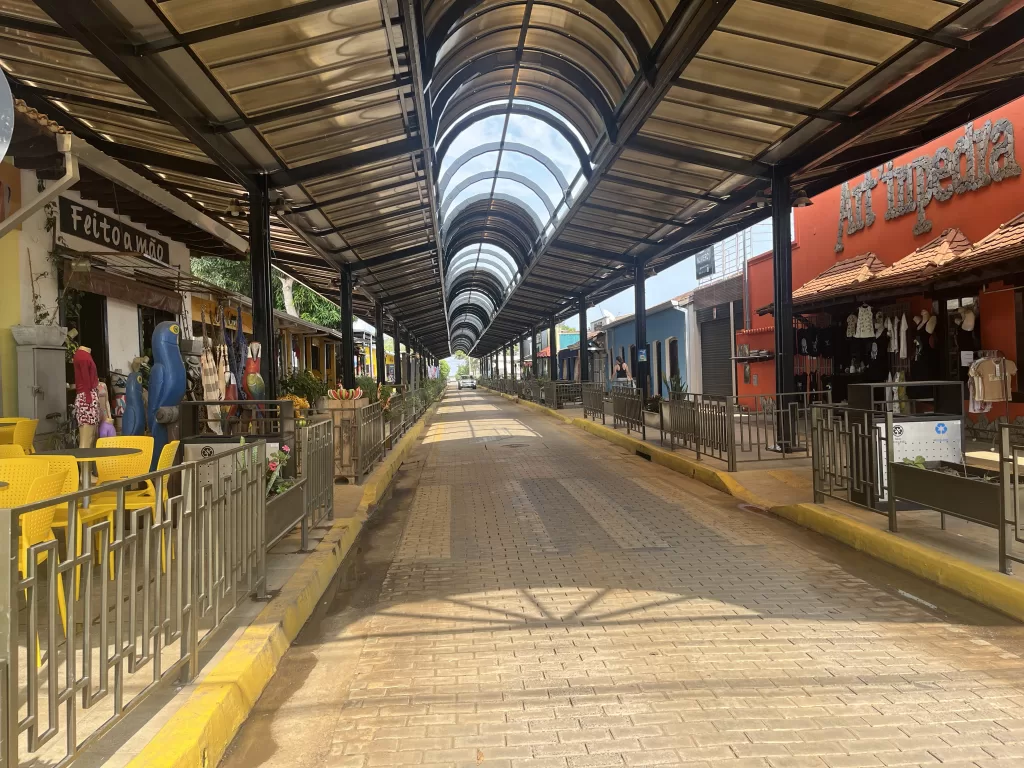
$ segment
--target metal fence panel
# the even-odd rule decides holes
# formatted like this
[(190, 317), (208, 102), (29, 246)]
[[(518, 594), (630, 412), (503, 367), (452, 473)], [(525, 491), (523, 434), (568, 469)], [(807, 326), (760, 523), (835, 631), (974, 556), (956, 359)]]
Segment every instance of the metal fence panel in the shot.
[(622, 427), (626, 429), (628, 433), (633, 430), (640, 431), (644, 439), (646, 439), (646, 426), (643, 414), (643, 397), (641, 391), (635, 388), (622, 386), (612, 387), (611, 396), (613, 415), (613, 426), (617, 428)]
[[(214, 457), (14, 509), (0, 510), (0, 560), (7, 562), (0, 575), (0, 693), (2, 765), (14, 768), (26, 760), (65, 765), (148, 697), (163, 680), (194, 679), (199, 669), (199, 651), (244, 596), (266, 593), (265, 530), (265, 442), (240, 445)], [(66, 555), (62, 558), (55, 538), (29, 547), (23, 571), (19, 567), (19, 538), (25, 523), (55, 507), (60, 514), (66, 510)], [(143, 508), (125, 509), (125, 492), (143, 479), (154, 483), (153, 502)]]
[(584, 383), (581, 387), (581, 396), (584, 412), (584, 418), (592, 418), (595, 420), (600, 417), (602, 424), (606, 424), (605, 407), (605, 387), (603, 383)]

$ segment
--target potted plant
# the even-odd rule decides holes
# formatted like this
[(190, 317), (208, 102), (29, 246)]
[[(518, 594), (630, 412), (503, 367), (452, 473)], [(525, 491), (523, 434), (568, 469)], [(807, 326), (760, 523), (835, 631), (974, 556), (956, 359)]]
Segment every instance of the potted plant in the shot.
[(283, 472), (291, 460), (291, 448), (283, 443), (277, 451), (270, 452), (266, 457), (265, 476), (266, 500), (266, 531), (267, 541), (275, 540), (293, 526), (295, 521), (302, 513), (302, 480), (284, 477)]

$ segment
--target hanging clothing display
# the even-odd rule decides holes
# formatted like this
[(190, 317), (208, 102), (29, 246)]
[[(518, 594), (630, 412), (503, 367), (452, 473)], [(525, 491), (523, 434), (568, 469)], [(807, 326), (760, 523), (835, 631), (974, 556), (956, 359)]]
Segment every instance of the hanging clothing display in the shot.
[[(986, 412), (991, 409), (991, 403), (1006, 402), (1012, 399), (1012, 377), (1016, 375), (1017, 369), (1014, 361), (1001, 357), (990, 356), (980, 358), (969, 367), (969, 387), (971, 395), (971, 412)], [(976, 401), (983, 410), (974, 410)]]
[(862, 305), (858, 310), (855, 333), (854, 334), (855, 338), (867, 339), (875, 337), (874, 328), (874, 315), (871, 307), (867, 305)]
[(854, 314), (850, 314), (847, 318), (846, 329), (846, 338), (853, 338), (856, 333), (858, 321), (858, 316)]

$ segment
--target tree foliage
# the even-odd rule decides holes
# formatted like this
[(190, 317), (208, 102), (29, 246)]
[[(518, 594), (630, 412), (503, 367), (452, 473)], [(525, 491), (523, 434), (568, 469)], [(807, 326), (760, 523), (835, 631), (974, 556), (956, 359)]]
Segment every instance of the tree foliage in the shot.
[(450, 374), (450, 366), (446, 360), (442, 360), (439, 365), (440, 373), (440, 378), (443, 380), (447, 380)]
[[(251, 297), (251, 277), (249, 261), (234, 261), (213, 257), (193, 257), (191, 261), (191, 268), (194, 275), (222, 288)], [(337, 328), (340, 323), (340, 312), (337, 306), (300, 283), (294, 283), (293, 292), (295, 307), (300, 317), (304, 320), (332, 328)], [(275, 309), (285, 310), (285, 305), (280, 276), (275, 270), (272, 277), (273, 296)]]

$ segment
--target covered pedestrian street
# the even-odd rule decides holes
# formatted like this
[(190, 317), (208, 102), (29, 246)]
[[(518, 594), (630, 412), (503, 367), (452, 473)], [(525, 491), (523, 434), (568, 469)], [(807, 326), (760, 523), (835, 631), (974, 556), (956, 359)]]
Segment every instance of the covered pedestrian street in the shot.
[[(231, 446), (245, 466), (207, 445), (197, 449), (211, 469), (132, 498), (144, 511), (73, 534), (92, 549), (58, 565), (56, 538), (15, 564), (22, 510), (0, 510), (10, 569), (0, 589), (1, 765), (120, 766), (478, 766), (521, 768), (681, 764), (706, 768), (871, 768), (900, 765), (1006, 768), (1024, 765), (1024, 634), (1024, 587), (1012, 571), (1024, 544), (1024, 432), (997, 423), (985, 468), (970, 477), (963, 452), (938, 469), (986, 498), (985, 513), (948, 511), (938, 485), (921, 480), (932, 507), (897, 507), (896, 478), (933, 470), (923, 457), (897, 462), (891, 446), (911, 414), (870, 391), (855, 409), (796, 392), (792, 212), (841, 183), (853, 186), (839, 212), (836, 250), (878, 216), (924, 215), (925, 206), (1021, 173), (1011, 120), (991, 120), (936, 154), (893, 168), (893, 159), (1024, 95), (1024, 0), (0, 0), (0, 63), (25, 127), (6, 160), (32, 184), (2, 205), (1, 236), (68, 190), (105, 207), (104, 220), (146, 225), (189, 246), (181, 257), (247, 259), (252, 342), (242, 370), (267, 421), (305, 436), (289, 448), (280, 430)], [(648, 338), (647, 282), (758, 222), (772, 221), (771, 349), (736, 349), (738, 306), (667, 291), (665, 328)], [(275, 268), (339, 307), (340, 350), (332, 359), (339, 390), (278, 412), (282, 367), (274, 325)], [(746, 358), (776, 363), (749, 401), (688, 387), (687, 348), (703, 321), (725, 391)], [(864, 517), (828, 518), (878, 560), (774, 517), (799, 487), (802, 519), (856, 504)], [(961, 429), (941, 408), (966, 409), (960, 382), (916, 380), (934, 422), (921, 429), (952, 444)], [(736, 462), (751, 460), (785, 500), (742, 504)], [(588, 334), (588, 309), (630, 290), (636, 316)], [(373, 325), (375, 356), (376, 381), (356, 378), (356, 319)], [(38, 278), (20, 246), (1, 250), (21, 271), (21, 320), (27, 322)], [(442, 359), (469, 356), (472, 391), (436, 382)], [(92, 239), (130, 272), (153, 258), (107, 243)], [(929, 582), (890, 566), (912, 550)], [(944, 551), (914, 538), (925, 515)], [(264, 512), (273, 503), (289, 527), (268, 533)], [(56, 249), (64, 224), (36, 233)], [(206, 414), (225, 408), (202, 387)], [(862, 340), (872, 336), (871, 309), (864, 307)], [(1007, 284), (1006, 311), (1024, 319)], [(126, 668), (139, 695), (124, 699)], [(74, 597), (80, 568), (88, 597)], [(65, 266), (87, 272), (97, 257)], [(42, 390), (20, 380), (29, 401)]]
[(490, 394), (451, 391), (398, 478), (394, 498), (371, 523), (359, 552), (334, 582), (314, 619), (300, 635), (222, 764), (228, 768), (312, 768), (316, 766), (586, 766), (675, 765), (732, 768), (783, 766), (1014, 766), (1024, 758), (1020, 702), (1024, 692), (1024, 629), (902, 572), (774, 518), (742, 508), (734, 499), (571, 427)]

